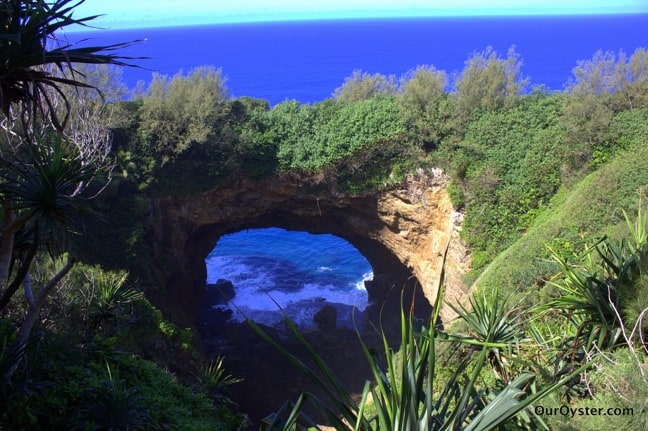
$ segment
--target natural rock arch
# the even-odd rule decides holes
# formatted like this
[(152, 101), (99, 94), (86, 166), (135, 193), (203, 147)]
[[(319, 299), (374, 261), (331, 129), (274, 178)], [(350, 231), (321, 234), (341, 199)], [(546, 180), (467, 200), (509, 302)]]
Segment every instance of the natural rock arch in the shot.
[[(412, 175), (400, 186), (377, 192), (352, 195), (338, 192), (319, 178), (294, 175), (279, 175), (259, 181), (242, 178), (202, 193), (189, 196), (157, 199), (151, 206), (152, 229), (148, 238), (153, 250), (154, 273), (165, 286), (167, 301), (184, 317), (194, 321), (202, 300), (206, 278), (205, 259), (222, 235), (252, 228), (274, 227), (318, 233), (331, 233), (349, 241), (368, 259), (374, 271), (374, 282), (368, 288), (370, 299), (385, 299), (389, 287), (401, 288), (406, 281), (419, 283), (423, 293), (430, 302), (434, 300), (441, 271), (442, 257), (448, 243), (452, 246), (446, 266), (447, 301), (456, 302), (465, 295), (458, 278), (469, 263), (457, 235), (460, 218), (453, 208), (446, 192), (447, 179), (440, 171), (428, 174)], [(440, 313), (444, 320), (452, 316), (451, 310), (444, 308)]]

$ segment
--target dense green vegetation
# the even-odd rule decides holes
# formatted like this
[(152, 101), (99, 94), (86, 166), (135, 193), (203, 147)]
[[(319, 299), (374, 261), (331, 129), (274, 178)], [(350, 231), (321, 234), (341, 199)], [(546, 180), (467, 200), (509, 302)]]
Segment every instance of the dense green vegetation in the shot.
[[(157, 76), (147, 89), (138, 95), (141, 100), (122, 103), (118, 108), (115, 149), (118, 154), (123, 180), (132, 183), (134, 188), (155, 194), (182, 193), (203, 190), (237, 176), (260, 176), (283, 172), (324, 173), (331, 187), (353, 192), (372, 190), (400, 181), (406, 173), (433, 165), (444, 167), (452, 177), (450, 189), (456, 206), (466, 211), (464, 238), (472, 250), (474, 270), (480, 270), (524, 233), (561, 187), (570, 187), (623, 151), (630, 151), (643, 143), (646, 98), (645, 75), (646, 50), (638, 49), (629, 59), (598, 53), (589, 61), (580, 62), (568, 92), (550, 93), (538, 88), (526, 94), (518, 55), (512, 49), (504, 59), (489, 49), (473, 55), (454, 84), (455, 92), (447, 92), (448, 80), (446, 74), (431, 67), (417, 67), (397, 82), (394, 78), (357, 72), (335, 91), (334, 98), (306, 106), (289, 100), (270, 108), (266, 102), (247, 98), (230, 100), (220, 71), (205, 67), (170, 79)], [(624, 200), (624, 209), (633, 203)]]
[(71, 244), (82, 228), (84, 218), (98, 216), (91, 200), (107, 188), (114, 168), (111, 144), (111, 110), (107, 103), (120, 93), (118, 82), (101, 97), (97, 91), (111, 66), (122, 65), (128, 60), (112, 53), (126, 44), (81, 48), (50, 43), (61, 29), (75, 25), (84, 25), (93, 18), (73, 18), (72, 9), (81, 2), (12, 0), (3, 2), (0, 11), (0, 51), (3, 57), (0, 72), (1, 139), (0, 144), (0, 395), (0, 430), (63, 429), (233, 429), (243, 421), (221, 403), (221, 387), (232, 380), (217, 367), (205, 367), (192, 389), (149, 360), (156, 359), (171, 369), (172, 364), (199, 364), (191, 343), (192, 334), (173, 325), (144, 297), (141, 285), (134, 285), (124, 271), (110, 272), (78, 263), (85, 258)]
[[(474, 53), (455, 79), (429, 65), (419, 66), (400, 78), (356, 71), (326, 100), (309, 105), (290, 100), (271, 107), (265, 100), (229, 97), (222, 71), (208, 66), (169, 78), (157, 75), (126, 102), (118, 70), (110, 67), (128, 61), (111, 53), (125, 44), (88, 49), (48, 48), (44, 41), (65, 26), (89, 20), (71, 18), (72, 1), (38, 2), (12, 0), (1, 10), (0, 49), (6, 60), (0, 68), (2, 107), (0, 153), (0, 429), (243, 429), (247, 422), (227, 404), (226, 387), (237, 382), (218, 362), (205, 363), (194, 348), (192, 331), (181, 328), (151, 302), (164, 303), (164, 292), (155, 286), (145, 236), (151, 198), (200, 192), (243, 176), (255, 180), (286, 173), (321, 178), (319, 187), (330, 187), (342, 193), (363, 194), (398, 185), (408, 173), (425, 174), (430, 167), (443, 167), (451, 179), (448, 190), (456, 207), (465, 213), (462, 236), (471, 251), (473, 272), (464, 280), (474, 288), (470, 304), (454, 305), (461, 318), (447, 329), (402, 317), (402, 352), (364, 350), (375, 380), (367, 385), (359, 405), (342, 391), (323, 363), (317, 365), (333, 388), (326, 403), (308, 394), (288, 403), (263, 426), (267, 429), (294, 429), (313, 424), (301, 408), (311, 402), (334, 426), (362, 429), (492, 429), (600, 429), (610, 427), (644, 430), (648, 420), (645, 336), (648, 283), (646, 278), (648, 161), (648, 51), (640, 48), (630, 55), (599, 52), (578, 63), (564, 93), (527, 88), (519, 56), (512, 47), (504, 58), (490, 48)], [(542, 406), (629, 408), (634, 414), (604, 418), (579, 414), (573, 421), (537, 413), (530, 402), (543, 395)], [(312, 371), (285, 353), (305, 373)]]

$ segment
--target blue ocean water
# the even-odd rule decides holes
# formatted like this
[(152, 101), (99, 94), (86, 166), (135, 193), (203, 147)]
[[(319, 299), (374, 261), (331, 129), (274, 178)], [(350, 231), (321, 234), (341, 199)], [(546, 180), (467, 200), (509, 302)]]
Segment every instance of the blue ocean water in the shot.
[[(418, 65), (433, 65), (451, 75), (460, 72), (471, 54), (491, 46), (503, 57), (513, 44), (523, 60), (522, 74), (529, 77), (532, 85), (543, 85), (552, 90), (562, 90), (578, 60), (590, 59), (597, 50), (632, 53), (638, 47), (648, 47), (648, 15), (614, 15), (606, 16), (438, 18), (351, 20), (240, 24), (78, 33), (67, 35), (71, 42), (90, 37), (83, 45), (107, 44), (140, 39), (147, 41), (124, 50), (123, 55), (151, 57), (136, 63), (148, 69), (125, 68), (122, 74), (126, 83), (132, 90), (140, 80), (150, 82), (153, 71), (171, 76), (182, 70), (186, 73), (197, 66), (210, 65), (222, 68), (232, 97), (249, 96), (268, 100), (272, 105), (292, 99), (306, 104), (327, 99), (356, 68), (371, 73), (399, 76)], [(371, 276), (371, 268), (357, 250), (339, 238), (269, 229), (247, 231), (223, 237), (206, 260), (209, 283), (223, 277), (235, 283), (236, 295), (230, 306), (271, 325), (282, 318), (274, 301), (281, 305), (292, 318), (306, 325), (312, 322), (312, 316), (326, 301), (335, 304), (341, 321), (355, 307), (362, 309), (367, 306), (367, 293), (362, 289), (363, 280)], [(233, 318), (241, 319), (242, 315), (235, 311)]]
[(361, 313), (368, 305), (368, 296), (363, 281), (372, 278), (372, 269), (368, 262), (351, 244), (336, 236), (327, 234), (314, 235), (304, 232), (287, 231), (279, 228), (253, 229), (223, 236), (206, 260), (209, 284), (221, 279), (231, 280), (235, 288), (235, 295), (227, 306), (220, 307), (233, 310), (233, 318), (240, 321), (248, 317), (269, 325), (274, 325), (283, 321), (282, 309), (301, 327), (313, 326), (313, 316), (326, 304), (330, 304), (338, 310), (338, 324), (349, 326), (354, 309)]
[(471, 54), (491, 46), (503, 57), (513, 44), (523, 60), (522, 74), (530, 77), (531, 85), (544, 85), (549, 89), (562, 90), (578, 60), (590, 59), (597, 50), (623, 51), (630, 55), (637, 47), (648, 47), (648, 14), (630, 15), (522, 17), (421, 18), (258, 23), (74, 33), (67, 36), (71, 42), (90, 37), (86, 44), (101, 44), (146, 39), (144, 43), (128, 48), (124, 55), (151, 57), (137, 63), (151, 70), (124, 69), (124, 80), (133, 89), (138, 80), (149, 82), (154, 71), (171, 76), (181, 70), (185, 72), (202, 64), (220, 67), (228, 78), (227, 85), (233, 97), (248, 96), (270, 100), (272, 105), (292, 98), (305, 104), (327, 99), (356, 68), (371, 73), (399, 76), (420, 64), (429, 64), (450, 74), (460, 72)]

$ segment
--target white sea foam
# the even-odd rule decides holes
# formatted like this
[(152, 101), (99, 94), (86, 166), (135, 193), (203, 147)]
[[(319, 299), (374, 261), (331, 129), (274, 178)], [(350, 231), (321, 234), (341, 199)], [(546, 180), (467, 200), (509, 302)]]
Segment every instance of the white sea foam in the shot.
[(256, 321), (263, 321), (270, 317), (273, 321), (278, 319), (273, 313), (278, 313), (281, 321), (281, 310), (286, 311), (290, 317), (300, 316), (299, 320), (308, 320), (312, 325), (312, 316), (327, 303), (341, 304), (356, 308), (361, 311), (365, 310), (368, 304), (368, 296), (366, 290), (356, 288), (345, 291), (330, 285), (306, 284), (301, 289), (291, 292), (286, 292), (270, 289), (264, 289), (256, 286), (235, 284), (235, 295), (229, 303), (229, 308), (238, 311), (234, 314), (238, 320), (244, 320), (247, 316)]
[(365, 290), (366, 292), (365, 282), (368, 281), (372, 281), (373, 279), (373, 271), (372, 273), (371, 271), (364, 274), (363, 273), (362, 279), (355, 284), (355, 288), (359, 290)]
[(207, 262), (208, 270), (208, 282), (212, 283), (220, 279), (226, 279), (231, 281), (235, 287), (235, 296), (230, 301), (227, 306), (219, 305), (218, 308), (228, 308), (234, 311), (232, 318), (238, 321), (243, 321), (248, 318), (260, 323), (272, 326), (282, 323), (284, 311), (299, 327), (312, 327), (314, 323), (313, 316), (327, 304), (338, 304), (338, 322), (348, 322), (353, 308), (362, 313), (368, 305), (368, 294), (364, 286), (364, 280), (371, 280), (373, 276), (371, 272), (364, 274), (363, 279), (345, 289), (331, 284), (306, 283), (292, 291), (276, 290), (272, 280), (272, 274), (259, 272), (259, 268), (246, 264), (234, 263), (232, 257), (210, 257)]
[[(273, 247), (270, 251), (251, 241), (249, 236), (243, 236), (242, 242), (228, 246), (227, 252), (237, 250), (245, 251), (244, 255), (210, 255), (206, 260), (208, 284), (226, 278), (234, 284), (235, 295), (228, 304), (217, 307), (233, 309), (232, 319), (240, 321), (250, 318), (257, 322), (274, 326), (283, 322), (285, 313), (300, 327), (314, 327), (313, 316), (327, 304), (333, 305), (338, 312), (338, 324), (350, 326), (352, 310), (362, 313), (368, 305), (368, 295), (363, 282), (373, 279), (373, 272), (367, 271), (359, 278), (353, 279), (353, 268), (368, 267), (366, 260), (352, 256), (354, 249), (347, 243), (342, 246), (334, 241), (343, 241), (338, 238), (327, 237), (328, 242), (317, 249), (329, 251), (323, 254), (312, 253), (313, 241), (302, 232), (298, 243), (293, 245), (285, 242), (289, 240), (289, 234), (275, 230), (260, 231), (256, 236), (264, 236)], [(299, 255), (299, 261), (293, 261)]]

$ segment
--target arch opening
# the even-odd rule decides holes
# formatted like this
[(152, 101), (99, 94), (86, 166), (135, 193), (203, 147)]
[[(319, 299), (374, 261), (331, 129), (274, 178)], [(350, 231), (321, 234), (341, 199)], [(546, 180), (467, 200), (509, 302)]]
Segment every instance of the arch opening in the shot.
[(326, 320), (338, 327), (354, 328), (354, 322), (362, 322), (363, 313), (370, 304), (365, 282), (373, 280), (373, 270), (369, 262), (355, 247), (345, 240), (332, 234), (313, 234), (301, 231), (288, 231), (281, 228), (273, 227), (246, 230), (222, 236), (205, 260), (207, 271), (207, 281), (205, 307), (211, 307), (229, 315), (230, 320), (241, 322), (248, 318), (265, 325), (275, 327), (283, 325), (284, 313), (303, 330), (314, 329)]
[[(272, 346), (265, 342), (245, 323), (232, 318), (235, 312), (224, 305), (231, 299), (235, 305), (237, 296), (243, 296), (244, 300), (263, 301), (271, 310), (271, 323), (280, 320), (279, 324), (270, 326), (261, 322), (265, 332), (283, 347), (304, 361), (310, 360), (308, 354), (283, 324), (283, 316), (269, 296), (288, 298), (298, 305), (295, 309), (285, 308), (292, 319), (295, 311), (302, 324), (299, 332), (352, 394), (361, 394), (364, 383), (371, 375), (366, 364), (356, 328), (367, 345), (381, 347), (383, 342), (376, 328), (381, 328), (392, 347), (399, 348), (401, 293), (405, 310), (415, 309), (416, 316), (424, 318), (430, 314), (431, 308), (411, 270), (380, 242), (341, 228), (339, 222), (319, 225), (303, 218), (293, 225), (284, 218), (282, 223), (259, 223), (227, 230), (217, 225), (206, 225), (191, 237), (187, 248), (202, 259), (204, 271), (200, 276), (204, 287), (203, 301), (195, 322), (207, 356), (212, 359), (222, 357), (227, 370), (244, 380), (230, 389), (232, 398), (255, 423), (279, 408), (283, 401), (296, 398), (302, 390), (319, 394), (318, 389), (298, 370), (290, 366)], [(262, 286), (275, 283), (278, 273), (268, 276), (268, 271), (276, 271), (287, 280), (302, 278), (301, 285), (311, 285), (302, 291), (306, 302), (300, 302), (291, 285), (267, 295)], [(279, 244), (273, 243), (264, 251), (258, 241), (260, 235), (267, 242), (278, 242), (281, 236), (297, 236), (298, 246), (285, 242)], [(342, 274), (342, 292), (327, 287), (336, 270)], [(223, 285), (217, 278), (229, 279), (231, 292), (222, 295)], [(253, 290), (244, 293), (237, 291), (242, 282), (252, 284)], [(223, 303), (214, 307), (214, 283)], [(256, 233), (247, 244), (244, 232)], [(287, 249), (288, 257), (279, 255), (277, 248)], [(225, 270), (219, 274), (213, 271), (215, 265)], [(221, 257), (230, 253), (235, 256), (233, 260)], [(243, 235), (242, 241), (227, 242)], [(261, 319), (268, 317), (265, 311), (261, 311)], [(305, 275), (304, 268), (310, 268), (310, 274)], [(349, 292), (362, 295), (351, 298)], [(226, 250), (219, 250), (224, 244)]]
[[(245, 230), (275, 227), (318, 234), (333, 234), (349, 242), (367, 259), (373, 270), (373, 280), (365, 282), (369, 303), (363, 317), (365, 323), (360, 335), (368, 345), (383, 346), (375, 328), (390, 332), (386, 334), (391, 345), (396, 348), (400, 338), (400, 306), (424, 320), (431, 315), (430, 298), (434, 298), (445, 245), (458, 229), (450, 200), (445, 192), (446, 178), (442, 175), (410, 177), (403, 186), (379, 192), (356, 195), (341, 194), (332, 184), (323, 183), (322, 178), (283, 174), (264, 179), (262, 187), (258, 181), (242, 178), (200, 194), (181, 198), (159, 199), (151, 208), (151, 217), (155, 224), (149, 233), (153, 260), (152, 277), (164, 287), (159, 300), (167, 305), (169, 311), (195, 328), (204, 354), (209, 359), (224, 356), (226, 368), (231, 374), (244, 378), (243, 382), (231, 388), (233, 399), (253, 418), (260, 418), (277, 409), (283, 400), (296, 398), (301, 391), (312, 389), (300, 374), (286, 364), (285, 360), (244, 323), (225, 321), (215, 325), (203, 313), (203, 305), (209, 302), (207, 284), (208, 278), (206, 260), (222, 236)], [(367, 377), (364, 357), (355, 331), (334, 324), (330, 328), (301, 332), (305, 339), (322, 357), (351, 393), (360, 393)], [(298, 355), (305, 349), (289, 337), (279, 341)], [(455, 289), (450, 299), (455, 303), (463, 291)], [(277, 341), (278, 331), (267, 327), (270, 337)]]

